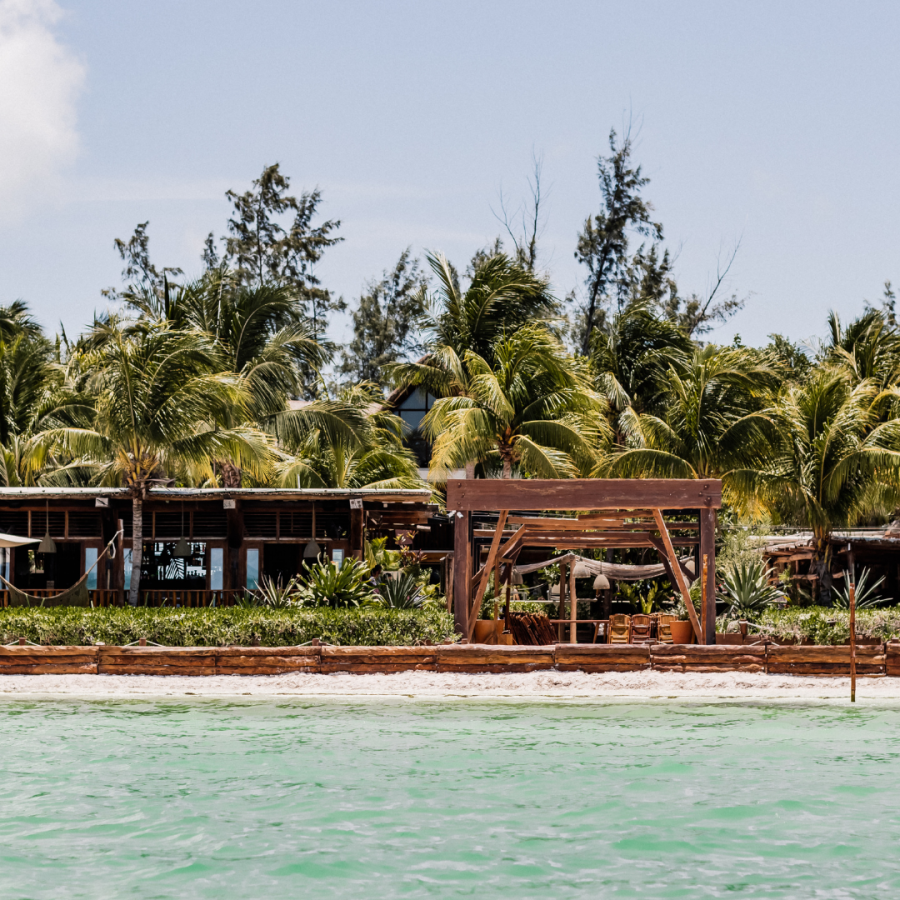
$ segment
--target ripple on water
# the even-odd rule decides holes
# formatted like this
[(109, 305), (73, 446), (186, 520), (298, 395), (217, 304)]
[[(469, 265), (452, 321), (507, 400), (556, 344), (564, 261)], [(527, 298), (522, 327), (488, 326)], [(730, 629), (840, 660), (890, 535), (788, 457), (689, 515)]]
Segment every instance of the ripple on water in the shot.
[(770, 897), (863, 898), (896, 897), (900, 891), (900, 865), (895, 861), (900, 819), (894, 795), (900, 742), (900, 710), (752, 704), (565, 704), (470, 702), (304, 701), (22, 702), (0, 705), (2, 744), (0, 859), (6, 897), (274, 898), (449, 897)]

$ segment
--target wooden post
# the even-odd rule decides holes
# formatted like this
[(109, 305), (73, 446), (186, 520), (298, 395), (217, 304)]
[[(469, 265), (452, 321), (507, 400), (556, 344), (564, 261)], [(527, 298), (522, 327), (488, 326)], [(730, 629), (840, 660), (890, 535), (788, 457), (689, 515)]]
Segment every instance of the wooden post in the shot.
[(855, 704), (856, 698), (856, 640), (855, 623), (856, 603), (855, 580), (855, 561), (851, 543), (848, 543), (848, 566), (849, 588), (849, 617), (850, 639), (850, 670), (851, 692), (851, 702)]
[(557, 618), (559, 619), (557, 630), (559, 643), (562, 643), (564, 635), (564, 626), (562, 622), (565, 618), (565, 605), (567, 590), (567, 578), (568, 564), (564, 560), (559, 566), (560, 571), (559, 590), (559, 606)]
[(703, 590), (703, 599), (701, 607), (704, 615), (703, 640), (706, 644), (715, 644), (716, 595), (715, 568), (716, 510), (712, 508), (700, 508), (700, 547), (699, 551), (701, 564), (706, 566), (706, 580)]
[(464, 636), (468, 635), (468, 613), (470, 586), (471, 554), (470, 539), (470, 513), (466, 511), (461, 513), (456, 511), (454, 523), (453, 601), (455, 625), (458, 632)]
[(574, 564), (569, 567), (569, 594), (570, 616), (570, 643), (573, 644), (577, 643), (577, 595), (574, 571)]
[(364, 508), (350, 508), (350, 552), (356, 559), (362, 561), (364, 558)]
[(504, 582), (505, 586), (505, 630), (511, 634), (510, 614), (511, 587), (513, 562), (508, 562), (505, 568)]
[(481, 576), (477, 585), (471, 608), (469, 612), (467, 637), (471, 640), (483, 597), (486, 590), (489, 578), (497, 560), (508, 511), (500, 511), (499, 518), (486, 561), (481, 572)]
[(701, 561), (701, 631), (704, 636), (705, 643), (709, 643), (708, 638), (708, 614), (706, 601), (708, 570), (708, 556), (703, 553)]

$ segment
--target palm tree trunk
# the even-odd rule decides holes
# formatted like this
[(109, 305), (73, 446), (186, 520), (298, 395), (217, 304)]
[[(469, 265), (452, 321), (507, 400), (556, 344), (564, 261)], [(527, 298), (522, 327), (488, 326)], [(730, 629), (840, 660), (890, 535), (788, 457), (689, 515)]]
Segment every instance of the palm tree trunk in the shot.
[(132, 550), (132, 566), (129, 590), (129, 604), (136, 607), (139, 599), (139, 592), (141, 573), (142, 551), (143, 514), (142, 499), (139, 494), (133, 497), (133, 527)]
[(507, 459), (503, 459), (502, 468), (502, 478), (511, 478), (511, 461)]

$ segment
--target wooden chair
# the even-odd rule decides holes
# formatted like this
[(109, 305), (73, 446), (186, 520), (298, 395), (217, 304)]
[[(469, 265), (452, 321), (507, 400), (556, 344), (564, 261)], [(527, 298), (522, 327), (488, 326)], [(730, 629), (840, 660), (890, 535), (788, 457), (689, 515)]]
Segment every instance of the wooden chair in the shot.
[(673, 643), (671, 628), (671, 623), (677, 620), (677, 616), (670, 614), (659, 614), (657, 621), (657, 641), (660, 643)]
[(650, 615), (644, 614), (636, 614), (631, 617), (631, 643), (638, 644), (643, 644), (652, 643), (653, 639), (651, 631), (652, 620)]
[(614, 614), (610, 616), (608, 634), (608, 644), (627, 644), (631, 642), (631, 617), (624, 614)]

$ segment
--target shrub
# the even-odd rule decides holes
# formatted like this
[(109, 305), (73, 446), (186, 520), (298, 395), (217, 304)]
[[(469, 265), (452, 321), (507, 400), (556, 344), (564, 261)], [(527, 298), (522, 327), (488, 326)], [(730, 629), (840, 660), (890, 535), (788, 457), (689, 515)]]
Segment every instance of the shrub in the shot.
[(385, 607), (397, 609), (414, 609), (422, 606), (425, 598), (422, 588), (414, 576), (408, 573), (403, 573), (397, 578), (388, 579), (377, 586), (377, 592)]
[(303, 585), (300, 593), (304, 603), (312, 606), (351, 607), (363, 606), (374, 601), (373, 586), (368, 582), (369, 570), (367, 566), (351, 557), (345, 557), (340, 567), (327, 560), (319, 560), (311, 566), (304, 564)]
[[(768, 609), (750, 620), (754, 625), (753, 632), (768, 636), (776, 640), (806, 640), (822, 645), (846, 643), (849, 639), (849, 611), (817, 606), (804, 608)], [(858, 610), (856, 618), (856, 633), (859, 638), (887, 641), (900, 638), (900, 607)]]
[(427, 640), (436, 643), (454, 636), (453, 617), (443, 609), (405, 610), (371, 608), (334, 610), (329, 608), (280, 610), (261, 608), (156, 609), (126, 607), (94, 609), (66, 608), (26, 608), (0, 609), (0, 633), (5, 644), (21, 637), (42, 645), (88, 645), (95, 644), (126, 645), (142, 638), (166, 646), (251, 646), (256, 639), (261, 646), (294, 646), (319, 638), (328, 644), (370, 646), (406, 646)]

